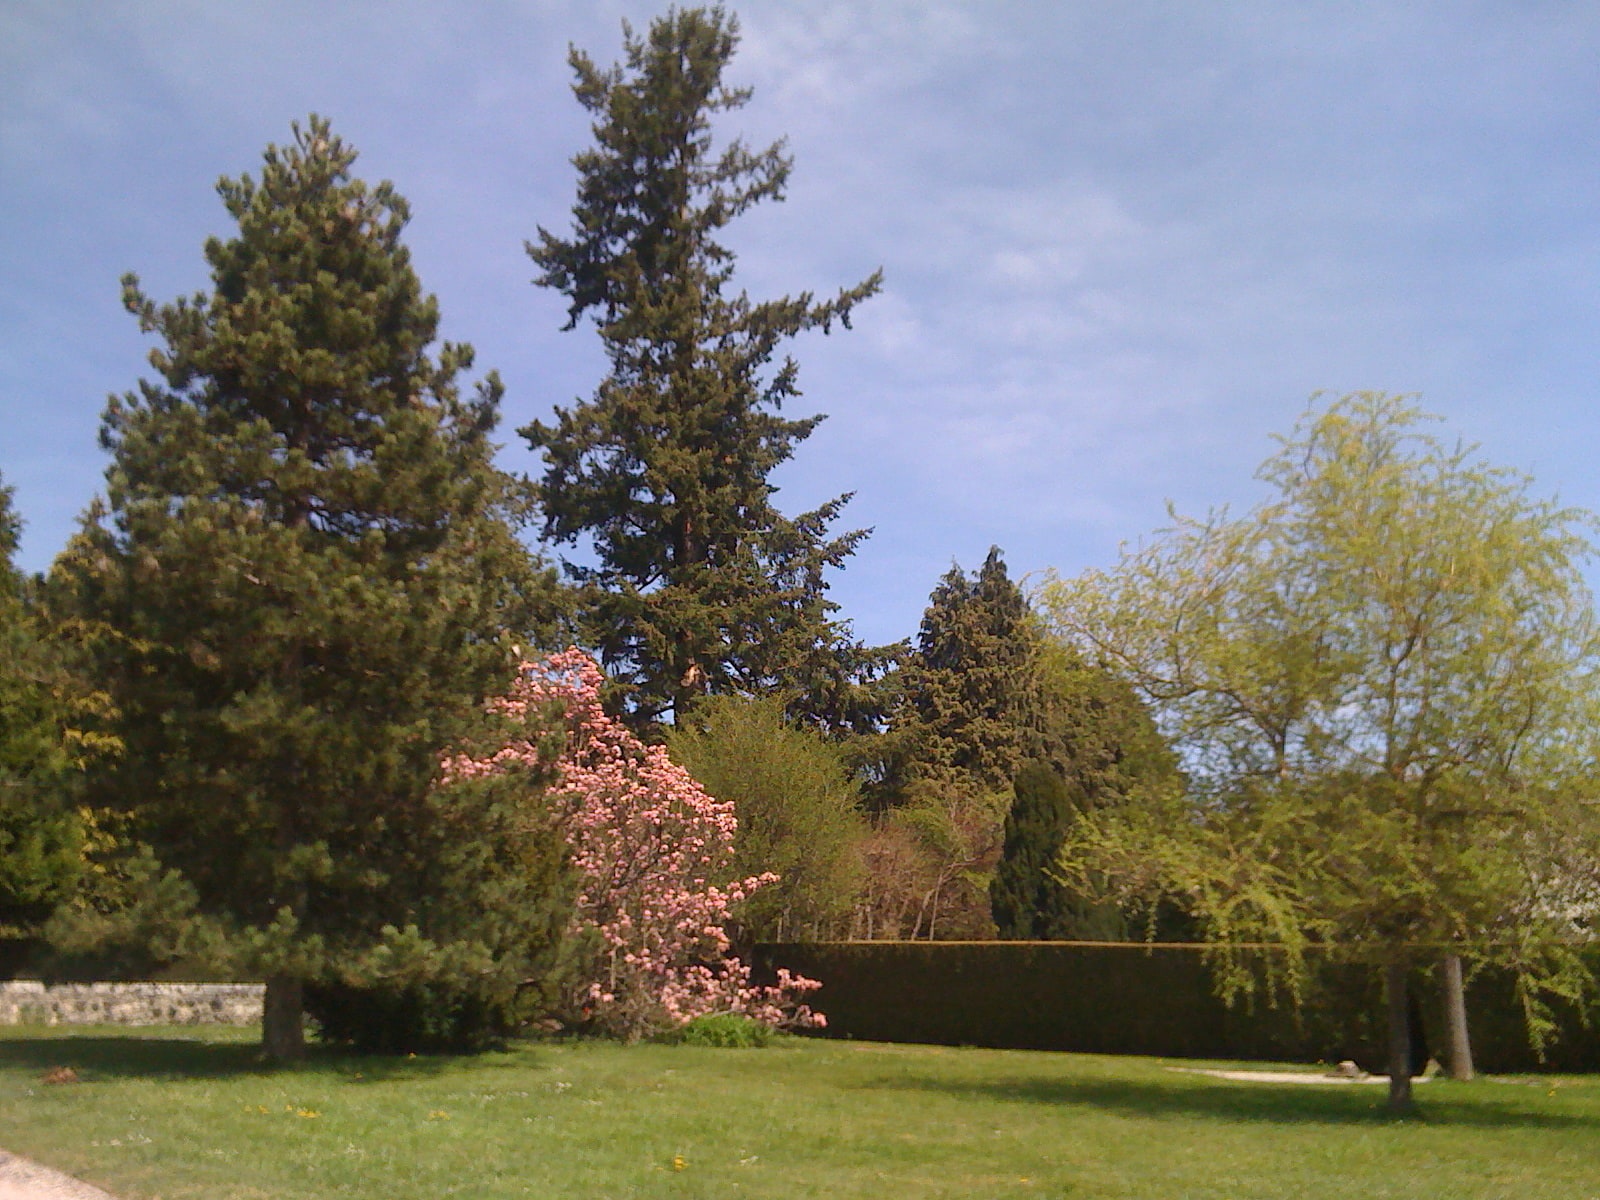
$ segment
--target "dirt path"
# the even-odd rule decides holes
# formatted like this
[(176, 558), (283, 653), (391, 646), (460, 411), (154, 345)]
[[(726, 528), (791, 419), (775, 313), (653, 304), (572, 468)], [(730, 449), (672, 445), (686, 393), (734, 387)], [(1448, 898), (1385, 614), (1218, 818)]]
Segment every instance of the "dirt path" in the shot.
[(56, 1171), (0, 1150), (0, 1200), (117, 1200), (111, 1194)]

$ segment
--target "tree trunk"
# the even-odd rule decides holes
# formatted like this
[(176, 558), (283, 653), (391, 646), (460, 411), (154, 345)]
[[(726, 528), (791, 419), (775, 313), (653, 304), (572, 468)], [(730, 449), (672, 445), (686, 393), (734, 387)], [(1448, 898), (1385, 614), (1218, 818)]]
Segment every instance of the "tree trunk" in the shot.
[(1408, 967), (1402, 963), (1391, 963), (1386, 967), (1385, 984), (1388, 1020), (1388, 1061), (1390, 1082), (1388, 1100), (1389, 1112), (1404, 1115), (1412, 1110), (1410, 1025), (1407, 990)]
[(1460, 955), (1450, 954), (1444, 957), (1441, 970), (1446, 1036), (1446, 1056), (1450, 1079), (1464, 1081), (1474, 1078), (1474, 1072), (1464, 992), (1464, 981)]
[(301, 1061), (305, 1056), (303, 1009), (303, 981), (297, 977), (274, 975), (267, 979), (263, 1005), (263, 1051), (269, 1059), (278, 1062)]

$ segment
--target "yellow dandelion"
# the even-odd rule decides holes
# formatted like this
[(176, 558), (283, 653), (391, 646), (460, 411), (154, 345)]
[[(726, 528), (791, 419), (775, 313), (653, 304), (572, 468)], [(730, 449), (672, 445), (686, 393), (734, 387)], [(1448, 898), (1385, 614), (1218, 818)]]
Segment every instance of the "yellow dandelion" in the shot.
[(320, 1112), (318, 1111), (305, 1108), (301, 1108), (296, 1111), (297, 1116), (308, 1119), (320, 1117)]
[(449, 1112), (442, 1110), (431, 1110), (426, 1118), (430, 1121), (441, 1120), (451, 1120)]
[(685, 1170), (688, 1164), (685, 1158), (681, 1155), (675, 1155), (671, 1161), (671, 1167), (673, 1171), (681, 1171)]

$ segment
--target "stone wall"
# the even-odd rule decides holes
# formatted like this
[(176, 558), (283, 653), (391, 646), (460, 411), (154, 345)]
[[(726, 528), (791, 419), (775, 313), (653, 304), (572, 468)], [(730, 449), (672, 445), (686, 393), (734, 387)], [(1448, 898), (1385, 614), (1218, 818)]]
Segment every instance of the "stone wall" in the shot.
[(259, 984), (178, 983), (107, 983), (46, 985), (36, 981), (0, 981), (0, 1024), (81, 1024), (138, 1025), (209, 1024), (248, 1025), (260, 1022), (263, 986)]

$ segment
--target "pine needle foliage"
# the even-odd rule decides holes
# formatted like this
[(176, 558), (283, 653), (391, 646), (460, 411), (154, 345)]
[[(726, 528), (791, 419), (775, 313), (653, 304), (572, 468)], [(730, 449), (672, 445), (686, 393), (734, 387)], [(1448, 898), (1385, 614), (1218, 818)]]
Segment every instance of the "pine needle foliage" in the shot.
[(526, 249), (541, 272), (536, 281), (568, 297), (568, 329), (589, 317), (602, 339), (610, 369), (594, 396), (520, 431), (547, 461), (540, 488), (547, 535), (558, 544), (592, 542), (596, 563), (567, 568), (585, 588), (585, 631), (641, 724), (672, 716), (705, 694), (757, 694), (780, 686), (795, 697), (790, 712), (831, 729), (866, 729), (878, 715), (870, 684), (888, 656), (853, 641), (826, 594), (825, 573), (843, 565), (867, 532), (829, 533), (849, 495), (792, 518), (778, 511), (770, 476), (813, 431), (822, 417), (786, 418), (778, 410), (799, 395), (797, 364), (781, 347), (800, 332), (849, 325), (852, 309), (879, 289), (879, 273), (820, 302), (809, 293), (759, 302), (733, 287), (735, 255), (718, 237), (726, 226), (760, 202), (781, 200), (792, 164), (781, 142), (758, 150), (736, 139), (716, 150), (712, 124), (747, 103), (751, 92), (723, 82), (740, 37), (736, 18), (718, 8), (673, 9), (639, 37), (625, 24), (625, 62), (603, 69), (580, 49), (570, 52), (576, 98), (593, 116), (595, 144), (574, 157), (579, 182), (571, 235), (563, 238), (541, 227)]
[(241, 967), (268, 977), (266, 1048), (283, 1057), (300, 1053), (302, 981), (336, 975), (394, 934), (412, 963), (428, 952), (429, 934), (408, 930), (439, 883), (441, 819), (430, 789), (440, 749), (463, 732), (483, 697), (503, 681), (514, 644), (539, 638), (558, 614), (555, 583), (516, 538), (527, 502), (491, 461), (501, 386), (492, 372), (465, 398), (457, 380), (474, 362), (469, 345), (436, 342), (438, 306), (422, 289), (401, 237), (410, 209), (389, 182), (371, 187), (351, 174), (357, 154), (315, 115), (283, 146), (268, 147), (259, 177), (224, 178), (217, 188), (238, 232), (205, 242), (212, 290), (161, 305), (125, 276), (124, 304), (161, 343), (149, 356), (156, 376), (107, 405), (100, 440), (111, 456), (106, 493), (57, 567), (61, 590), (85, 619), (98, 622), (99, 668), (113, 689), (126, 753), (98, 778), (98, 797), (133, 817), (135, 834), (194, 887), (199, 912), (225, 933)]

